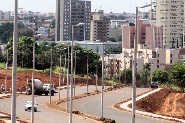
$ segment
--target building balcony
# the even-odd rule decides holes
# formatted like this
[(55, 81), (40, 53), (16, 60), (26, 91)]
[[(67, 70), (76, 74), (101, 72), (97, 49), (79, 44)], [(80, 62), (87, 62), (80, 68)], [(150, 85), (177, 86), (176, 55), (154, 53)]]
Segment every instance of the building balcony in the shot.
[(163, 9), (159, 11), (162, 12), (167, 12), (169, 10), (165, 9), (166, 10)]
[(159, 19), (162, 21), (167, 21), (168, 18), (167, 17), (163, 17)]
[(169, 3), (170, 2), (165, 1), (161, 1), (160, 3), (161, 5), (165, 5)]

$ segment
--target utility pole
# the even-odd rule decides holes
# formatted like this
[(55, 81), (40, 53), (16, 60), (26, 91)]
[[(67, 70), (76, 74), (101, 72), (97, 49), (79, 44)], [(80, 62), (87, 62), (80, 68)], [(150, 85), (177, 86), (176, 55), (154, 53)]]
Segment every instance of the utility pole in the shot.
[(7, 76), (8, 72), (8, 50), (6, 50), (6, 58), (7, 56), (6, 65), (6, 70), (5, 83), (5, 93), (7, 93), (7, 82), (8, 74)]
[(136, 63), (137, 49), (137, 25), (138, 11), (138, 7), (136, 7), (136, 23), (135, 34), (134, 49), (134, 59), (133, 64), (132, 68), (133, 66), (132, 80), (133, 80), (132, 83), (133, 88), (132, 99), (132, 123), (135, 123), (135, 115), (136, 101)]
[(16, 94), (17, 78), (17, 49), (18, 33), (18, 15), (17, 17), (18, 13), (17, 14), (18, 6), (18, 0), (15, 0), (14, 16), (14, 25), (13, 40), (13, 63), (12, 78), (12, 93), (11, 108), (11, 121), (12, 119), (11, 123), (16, 123)]

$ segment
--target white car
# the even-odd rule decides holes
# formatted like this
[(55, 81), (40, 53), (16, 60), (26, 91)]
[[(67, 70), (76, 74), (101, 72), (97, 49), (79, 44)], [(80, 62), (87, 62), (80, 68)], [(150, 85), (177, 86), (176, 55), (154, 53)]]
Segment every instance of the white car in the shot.
[[(25, 106), (25, 111), (30, 110), (31, 110), (32, 106), (32, 101), (26, 101)], [(37, 111), (37, 105), (38, 105), (34, 100), (34, 111)]]

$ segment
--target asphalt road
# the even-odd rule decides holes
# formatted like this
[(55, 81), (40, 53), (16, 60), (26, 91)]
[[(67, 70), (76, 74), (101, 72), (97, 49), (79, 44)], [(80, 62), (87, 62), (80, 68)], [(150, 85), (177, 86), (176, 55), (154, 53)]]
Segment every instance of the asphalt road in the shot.
[[(104, 94), (104, 116), (102, 117), (110, 118), (116, 120), (116, 123), (130, 123), (132, 114), (130, 113), (119, 111), (112, 108), (112, 107), (116, 102), (120, 102), (131, 97), (132, 93), (132, 88), (127, 87), (129, 88), (124, 88), (117, 90), (106, 92)], [(49, 102), (49, 96), (35, 96), (35, 101), (39, 104), (38, 107), (38, 112), (35, 112), (35, 123), (68, 123), (69, 121), (69, 114), (56, 111), (47, 108), (43, 105), (47, 102)], [(95, 95), (75, 100), (74, 101), (73, 106), (73, 110), (77, 110), (84, 113), (95, 116), (100, 117), (101, 117), (101, 94), (97, 94), (99, 95)], [(30, 122), (31, 114), (31, 112), (28, 112), (24, 111), (24, 105), (27, 100), (31, 100), (31, 96), (25, 95), (19, 95), (17, 98), (17, 117), (19, 117), (24, 120)], [(166, 121), (158, 119), (149, 118), (142, 116), (140, 116), (136, 115), (136, 123), (169, 123), (171, 123)], [(0, 100), (0, 111), (5, 111), (3, 112), (11, 113), (11, 98), (7, 98), (7, 99)], [(75, 116), (73, 114), (73, 123), (93, 123), (96, 121), (89, 120)], [(86, 93), (86, 86), (82, 86), (84, 87), (80, 87), (76, 88), (76, 95)], [(150, 89), (148, 89), (141, 88), (136, 90), (138, 94), (148, 90)], [(66, 90), (61, 90), (61, 99), (66, 97)], [(89, 86), (89, 92), (95, 91), (95, 86)], [(58, 100), (58, 94), (54, 95), (56, 96), (52, 96), (52, 100)], [(66, 107), (66, 103), (64, 103), (60, 105), (64, 107)], [(99, 91), (101, 87), (98, 87)]]
[[(35, 96), (35, 100), (38, 104), (38, 111), (34, 113), (35, 118), (34, 118), (35, 123), (69, 123), (69, 114), (56, 111), (47, 108), (43, 105), (47, 102), (49, 102), (49, 96), (44, 96), (45, 95), (41, 96)], [(31, 112), (29, 111), (24, 111), (24, 105), (27, 100), (31, 100), (31, 95), (20, 95), (18, 96), (17, 97), (16, 106), (17, 112), (16, 116), (20, 118), (25, 121), (29, 122), (30, 123), (31, 116)], [(11, 113), (11, 98), (0, 99), (0, 111), (7, 112), (7, 113)], [(73, 123), (95, 123), (95, 121), (90, 120), (80, 117), (76, 117), (78, 116), (73, 115)], [(82, 89), (79, 87), (76, 92), (78, 92), (75, 94), (81, 94), (86, 92), (86, 88), (85, 87)], [(61, 90), (61, 99), (66, 97), (66, 88), (65, 90)], [(54, 95), (56, 96), (52, 96), (52, 100), (58, 100), (58, 94)], [(94, 91), (95, 89), (95, 87), (91, 88), (89, 88), (89, 91)]]
[[(103, 106), (104, 108), (103, 113), (103, 117), (113, 119), (117, 122), (115, 123), (131, 123), (131, 120), (132, 114), (127, 112), (116, 110), (113, 107), (113, 106), (116, 102), (120, 102), (131, 97), (132, 95), (132, 88), (126, 87), (127, 88), (117, 89), (119, 90), (109, 91), (104, 93), (104, 100)], [(99, 95), (95, 95), (79, 99), (75, 100), (74, 99), (73, 107), (74, 109), (72, 110), (77, 110), (86, 114), (92, 115), (94, 116), (101, 117), (101, 94), (97, 94)], [(136, 123), (172, 123), (171, 121), (167, 121), (159, 119), (156, 119), (139, 115), (136, 115)], [(148, 90), (150, 90), (146, 88), (137, 88), (137, 94), (147, 91)], [(62, 107), (65, 107), (65, 104), (61, 104)]]

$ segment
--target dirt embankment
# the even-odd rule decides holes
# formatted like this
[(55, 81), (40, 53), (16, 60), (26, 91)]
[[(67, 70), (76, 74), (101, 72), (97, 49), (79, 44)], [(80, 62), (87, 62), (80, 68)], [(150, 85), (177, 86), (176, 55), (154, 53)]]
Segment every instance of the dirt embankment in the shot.
[[(147, 112), (149, 112), (162, 115), (178, 118), (185, 119), (185, 93), (181, 93), (174, 90), (167, 89), (163, 89), (158, 92), (155, 93), (148, 96), (143, 99), (136, 102), (136, 109), (139, 110)], [(131, 105), (128, 106), (131, 107)]]
[[(21, 86), (26, 86), (27, 82), (27, 79), (31, 79), (32, 75), (32, 72), (30, 71), (18, 71), (17, 74), (17, 89)], [(37, 72), (35, 72), (35, 78), (37, 78), (41, 80), (44, 84), (46, 83), (50, 83), (50, 75), (48, 74)], [(5, 84), (6, 70), (1, 69), (0, 72), (0, 85), (3, 84)], [(7, 88), (9, 89), (12, 85), (12, 75), (11, 71), (8, 71), (7, 78)], [(59, 75), (54, 75), (53, 73), (52, 78), (52, 83), (56, 86), (54, 87), (58, 87), (59, 83)], [(82, 83), (86, 84), (87, 81), (86, 78), (77, 78), (76, 77), (75, 82), (78, 86), (78, 84), (82, 84)], [(95, 79), (88, 79), (88, 84), (91, 85), (95, 85), (96, 82)], [(63, 79), (61, 79), (61, 86), (65, 86), (67, 82), (67, 79), (66, 76), (63, 84)], [(101, 85), (101, 80), (98, 80), (98, 85)]]

